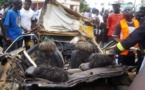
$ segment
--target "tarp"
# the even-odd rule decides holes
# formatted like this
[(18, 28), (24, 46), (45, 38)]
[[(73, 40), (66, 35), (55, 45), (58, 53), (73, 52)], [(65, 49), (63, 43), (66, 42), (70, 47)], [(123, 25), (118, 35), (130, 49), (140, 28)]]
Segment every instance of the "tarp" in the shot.
[[(42, 26), (42, 28), (40, 32), (39, 30), (39, 35), (51, 35), (49, 34), (53, 35), (60, 36), (66, 35), (64, 36), (82, 36), (90, 39), (89, 41), (98, 47), (99, 47), (96, 42), (94, 34), (94, 29), (89, 27), (89, 28), (85, 26), (83, 21), (87, 21), (89, 24), (89, 21), (91, 26), (91, 24), (90, 19), (82, 17), (80, 14), (64, 6), (55, 0), (45, 0), (45, 1), (41, 10), (41, 13), (37, 24), (39, 25), (37, 26)], [(72, 40), (71, 43), (75, 43), (74, 44), (78, 42), (79, 41), (81, 37), (78, 37), (77, 40)], [(69, 35), (65, 34), (68, 33), (69, 33)], [(99, 51), (103, 52), (100, 50), (99, 50)], [(52, 33), (54, 34), (51, 34)]]
[(50, 31), (75, 31), (79, 30), (80, 26), (82, 25), (80, 21), (81, 17), (82, 16), (77, 13), (73, 11), (62, 5), (56, 1), (54, 0), (50, 0), (49, 3), (45, 2), (42, 8), (38, 23), (39, 24), (41, 24), (44, 28), (45, 30)]
[(64, 31), (70, 31), (79, 30), (80, 24), (79, 20), (76, 20), (75, 17), (74, 17), (68, 13), (59, 5), (57, 6), (53, 4), (48, 4), (47, 7), (46, 13), (44, 14), (43, 19), (43, 25), (46, 30), (51, 31), (59, 31), (57, 30)]

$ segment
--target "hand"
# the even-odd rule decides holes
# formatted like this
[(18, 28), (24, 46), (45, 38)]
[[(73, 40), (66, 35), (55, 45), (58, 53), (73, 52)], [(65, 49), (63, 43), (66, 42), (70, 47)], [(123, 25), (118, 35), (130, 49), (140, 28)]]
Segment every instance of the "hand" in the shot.
[(31, 33), (31, 30), (27, 30), (27, 33)]
[(29, 30), (23, 29), (23, 30), (26, 34), (28, 31)]
[(6, 38), (6, 41), (8, 42), (12, 42), (14, 41), (10, 38)]
[(130, 51), (138, 50), (138, 48), (136, 47), (132, 47), (131, 46)]
[(26, 33), (27, 33), (28, 30), (22, 27), (21, 27), (25, 34)]

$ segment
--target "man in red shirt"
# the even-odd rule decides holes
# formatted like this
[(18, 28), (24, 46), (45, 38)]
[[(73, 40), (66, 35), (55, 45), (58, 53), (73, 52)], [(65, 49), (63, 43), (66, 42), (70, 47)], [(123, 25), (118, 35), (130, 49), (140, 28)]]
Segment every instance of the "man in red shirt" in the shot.
[(115, 13), (110, 14), (107, 19), (107, 23), (108, 33), (108, 38), (110, 42), (111, 40), (112, 37), (111, 37), (114, 31), (114, 28), (120, 21), (121, 20), (123, 19), (123, 15), (124, 14), (120, 13), (120, 3), (118, 1), (114, 1), (112, 4), (114, 12)]

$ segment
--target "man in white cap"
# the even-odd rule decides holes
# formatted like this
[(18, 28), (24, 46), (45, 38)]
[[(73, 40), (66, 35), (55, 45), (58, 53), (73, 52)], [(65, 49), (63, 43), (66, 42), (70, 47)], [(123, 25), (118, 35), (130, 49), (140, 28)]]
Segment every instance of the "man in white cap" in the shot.
[(108, 37), (109, 41), (111, 41), (113, 32), (114, 32), (114, 28), (120, 21), (121, 20), (123, 19), (123, 15), (124, 14), (120, 13), (120, 3), (118, 1), (114, 1), (112, 4), (114, 13), (110, 14), (107, 19), (107, 23), (108, 33)]

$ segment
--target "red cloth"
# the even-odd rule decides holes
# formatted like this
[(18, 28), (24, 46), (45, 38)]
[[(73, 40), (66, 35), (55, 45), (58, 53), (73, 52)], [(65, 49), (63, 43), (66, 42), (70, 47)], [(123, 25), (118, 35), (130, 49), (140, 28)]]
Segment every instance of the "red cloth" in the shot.
[(124, 17), (123, 14), (111, 14), (108, 16), (107, 23), (107, 28), (109, 28), (108, 35), (108, 36), (112, 36), (112, 35), (114, 31), (115, 26), (120, 22), (120, 19), (121, 21)]

